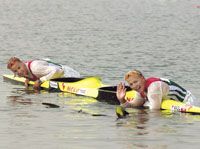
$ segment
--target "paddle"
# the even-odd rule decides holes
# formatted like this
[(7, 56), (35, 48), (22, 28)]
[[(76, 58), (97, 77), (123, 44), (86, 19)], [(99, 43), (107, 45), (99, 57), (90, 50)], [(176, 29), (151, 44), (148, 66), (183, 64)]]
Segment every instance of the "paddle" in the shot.
[(124, 118), (128, 115), (130, 114), (125, 110), (126, 109), (121, 106), (116, 106), (115, 111), (118, 118), (119, 119)]
[(105, 114), (95, 113), (88, 112), (88, 110), (81, 109), (77, 111), (79, 112), (78, 113), (88, 114), (92, 116), (109, 116)]
[(46, 105), (47, 108), (59, 108), (60, 106), (56, 104), (45, 102), (35, 102), (34, 100), (34, 102), (30, 99), (26, 99), (25, 97), (25, 99), (21, 96), (8, 96), (8, 97), (13, 103), (28, 104), (36, 104), (41, 103), (42, 105)]
[(60, 108), (60, 106), (52, 103), (42, 102), (43, 105), (46, 105), (47, 108)]

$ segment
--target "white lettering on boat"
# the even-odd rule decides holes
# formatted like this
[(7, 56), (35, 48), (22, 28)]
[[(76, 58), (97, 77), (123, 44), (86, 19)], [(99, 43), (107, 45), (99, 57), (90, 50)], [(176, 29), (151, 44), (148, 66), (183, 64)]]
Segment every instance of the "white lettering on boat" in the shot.
[(77, 88), (64, 83), (62, 83), (61, 88), (62, 86), (62, 91), (69, 92), (70, 93), (74, 93), (80, 95), (85, 95), (86, 93), (86, 89), (81, 88)]
[(192, 105), (179, 106), (173, 105), (172, 105), (171, 109), (173, 112), (176, 111), (183, 112), (187, 112), (191, 107), (192, 109)]
[(71, 86), (67, 86), (66, 89), (67, 92), (73, 93), (77, 93), (79, 90), (79, 89)]
[(51, 81), (50, 82), (50, 87), (54, 88), (58, 88), (57, 82)]
[(80, 95), (85, 95), (86, 93), (86, 89), (78, 89), (80, 90), (76, 93)]

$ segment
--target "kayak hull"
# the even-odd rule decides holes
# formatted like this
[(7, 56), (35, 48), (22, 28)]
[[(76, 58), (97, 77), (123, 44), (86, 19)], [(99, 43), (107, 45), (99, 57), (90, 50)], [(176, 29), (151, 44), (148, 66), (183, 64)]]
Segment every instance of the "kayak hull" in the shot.
[[(116, 94), (117, 86), (111, 86), (103, 84), (102, 83), (100, 78), (98, 77), (90, 76), (92, 77), (80, 78), (65, 78), (53, 79), (49, 81), (45, 81), (45, 82), (41, 84), (41, 88), (47, 90), (51, 91), (55, 91), (71, 93), (78, 95), (90, 97), (95, 98), (99, 101), (101, 102), (105, 102), (109, 104), (118, 105), (120, 104), (116, 96)], [(190, 106), (182, 102), (176, 101), (169, 99), (163, 99), (161, 106), (161, 109), (166, 110), (182, 112), (191, 113), (196, 113), (200, 114), (200, 107), (192, 106)], [(3, 75), (4, 80), (7, 81), (17, 84), (24, 84), (25, 80), (25, 78), (21, 77), (16, 77), (13, 75)], [(134, 98), (136, 96), (136, 92), (132, 90), (129, 88), (127, 88), (126, 97), (130, 98)], [(31, 85), (35, 84), (34, 83), (33, 81), (29, 81), (30, 86)]]

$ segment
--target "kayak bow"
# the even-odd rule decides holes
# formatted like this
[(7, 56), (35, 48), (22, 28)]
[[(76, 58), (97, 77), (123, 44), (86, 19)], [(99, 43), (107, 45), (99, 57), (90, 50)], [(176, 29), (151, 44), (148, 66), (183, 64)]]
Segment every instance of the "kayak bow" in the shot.
[[(92, 77), (78, 78), (63, 78), (53, 79), (49, 81), (45, 81), (45, 82), (41, 84), (41, 88), (50, 91), (56, 91), (69, 93), (73, 93), (73, 94), (85, 96), (95, 98), (99, 101), (108, 103), (109, 104), (118, 105), (120, 104), (116, 96), (116, 94), (117, 86), (111, 86), (103, 84), (100, 78), (99, 77), (91, 76)], [(175, 111), (190, 113), (195, 113), (200, 114), (200, 107), (192, 106), (190, 106), (182, 102), (175, 101), (170, 99), (163, 99), (161, 106), (161, 109)], [(21, 77), (16, 77), (13, 75), (3, 75), (3, 77), (5, 81), (10, 81), (19, 84), (24, 84), (25, 80), (25, 78)], [(134, 98), (136, 95), (136, 91), (134, 91), (129, 88), (127, 88), (126, 97), (130, 98)], [(35, 84), (34, 83), (33, 81), (29, 81), (30, 86), (31, 85)]]

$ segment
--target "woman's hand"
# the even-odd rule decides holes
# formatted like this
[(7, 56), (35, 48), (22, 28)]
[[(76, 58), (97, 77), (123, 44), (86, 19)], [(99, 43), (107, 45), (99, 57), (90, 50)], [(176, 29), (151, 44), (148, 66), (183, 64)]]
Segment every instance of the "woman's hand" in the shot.
[(26, 79), (25, 82), (25, 86), (27, 89), (29, 85), (28, 82), (29, 84), (29, 79)]
[(36, 80), (33, 86), (34, 89), (39, 90), (40, 88), (40, 86), (42, 82), (40, 80)]
[(117, 86), (117, 90), (116, 95), (118, 99), (120, 102), (120, 103), (124, 103), (127, 101), (125, 100), (126, 90), (125, 86), (122, 82)]

